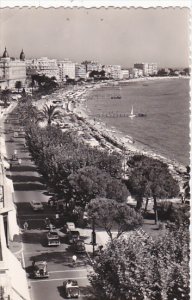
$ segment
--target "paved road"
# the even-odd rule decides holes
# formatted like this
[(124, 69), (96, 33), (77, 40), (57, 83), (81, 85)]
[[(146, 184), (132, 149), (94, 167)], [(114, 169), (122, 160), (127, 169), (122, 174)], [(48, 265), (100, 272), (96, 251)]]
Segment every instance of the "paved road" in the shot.
[[(14, 181), (15, 201), (17, 207), (19, 223), (22, 228), (25, 221), (28, 221), (29, 227), (27, 231), (22, 233), (22, 237), (24, 253), (24, 261), (27, 274), (29, 275), (31, 269), (30, 267), (34, 259), (37, 262), (42, 260), (46, 260), (48, 265), (48, 269), (50, 273), (50, 278), (41, 280), (28, 279), (31, 293), (32, 300), (56, 300), (65, 299), (62, 286), (64, 279), (75, 278), (77, 279), (81, 289), (81, 295), (80, 299), (87, 299), (86, 295), (89, 291), (89, 283), (87, 277), (87, 271), (89, 267), (89, 263), (86, 254), (83, 256), (79, 256), (75, 267), (72, 266), (71, 260), (73, 253), (69, 245), (66, 243), (64, 234), (60, 231), (58, 231), (61, 239), (61, 245), (57, 247), (48, 247), (46, 241), (46, 236), (47, 232), (44, 228), (44, 221), (45, 217), (54, 215), (55, 213), (47, 204), (50, 197), (46, 187), (45, 181), (39, 173), (30, 156), (27, 150), (24, 146), (24, 141), (23, 133), (18, 133), (18, 137), (14, 137), (14, 142), (10, 141), (14, 134), (19, 128), (17, 122), (17, 118), (13, 113), (8, 117), (9, 123), (5, 124), (6, 140), (6, 145), (8, 157), (10, 160), (16, 149), (18, 157), (21, 161), (21, 166), (14, 166), (8, 174), (8, 176)], [(42, 212), (34, 212), (30, 206), (30, 201), (34, 199), (42, 201), (45, 210)]]

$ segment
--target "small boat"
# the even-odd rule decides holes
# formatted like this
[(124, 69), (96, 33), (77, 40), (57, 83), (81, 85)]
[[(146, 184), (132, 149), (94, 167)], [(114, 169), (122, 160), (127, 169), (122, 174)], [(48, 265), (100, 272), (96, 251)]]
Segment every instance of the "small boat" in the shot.
[(128, 116), (131, 118), (137, 117), (136, 116), (133, 112), (133, 107), (132, 105), (131, 114)]
[(148, 116), (144, 113), (138, 113), (137, 116), (140, 117), (145, 117)]

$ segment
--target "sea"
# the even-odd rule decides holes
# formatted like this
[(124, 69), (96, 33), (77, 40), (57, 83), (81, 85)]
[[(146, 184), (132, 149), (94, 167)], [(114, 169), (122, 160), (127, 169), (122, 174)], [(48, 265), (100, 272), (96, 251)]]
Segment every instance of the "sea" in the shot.
[[(184, 165), (189, 165), (190, 151), (189, 125), (190, 117), (190, 98), (189, 94), (190, 88), (189, 83), (189, 79), (185, 78), (169, 78), (164, 79), (159, 79), (122, 83), (105, 86), (92, 91), (87, 100), (86, 105), (89, 116), (100, 122), (104, 122), (109, 127), (117, 130), (126, 135), (131, 136), (136, 142), (145, 148), (153, 150), (156, 153), (178, 162)], [(130, 119), (129, 115), (133, 107), (134, 114), (142, 114), (145, 116)]]

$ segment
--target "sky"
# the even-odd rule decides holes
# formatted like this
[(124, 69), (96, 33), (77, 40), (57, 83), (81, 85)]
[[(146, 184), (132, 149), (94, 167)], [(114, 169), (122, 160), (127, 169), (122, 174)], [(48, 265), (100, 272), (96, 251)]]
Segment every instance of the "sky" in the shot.
[(189, 8), (151, 8), (146, 9), (138, 8), (102, 8), (98, 9), (92, 8), (88, 9), (82, 8), (52, 8), (47, 9), (39, 8), (6, 8), (0, 9), (0, 55), (2, 55), (5, 45), (10, 56), (18, 58), (22, 48), (27, 58), (46, 56), (50, 58), (64, 59), (68, 58), (75, 62), (81, 62), (84, 60), (92, 60), (97, 61), (103, 64), (119, 64), (123, 67), (132, 67), (134, 63), (143, 62), (157, 62), (159, 67), (165, 67), (180, 68), (189, 66)]

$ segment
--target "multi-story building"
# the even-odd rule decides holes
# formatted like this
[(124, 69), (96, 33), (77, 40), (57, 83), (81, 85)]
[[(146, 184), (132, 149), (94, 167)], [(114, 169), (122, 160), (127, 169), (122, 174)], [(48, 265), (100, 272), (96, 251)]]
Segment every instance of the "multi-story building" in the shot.
[(131, 78), (136, 78), (143, 77), (143, 70), (136, 68), (131, 68), (129, 69), (130, 77)]
[(26, 69), (25, 56), (23, 50), (22, 51), (20, 55), (20, 59), (10, 58), (6, 48), (5, 48), (3, 55), (0, 59), (0, 86), (2, 89), (6, 88), (10, 88), (11, 89), (15, 87), (15, 82), (20, 81), (22, 86), (24, 87), (26, 82)]
[(106, 76), (108, 76), (114, 79), (122, 79), (123, 77), (121, 69), (121, 66), (119, 65), (106, 65), (105, 64), (104, 69), (106, 73)]
[(83, 66), (84, 64), (86, 68), (86, 72), (96, 71), (100, 71), (98, 72), (102, 71), (102, 64), (97, 63), (99, 62), (91, 61), (86, 61), (82, 62)]
[(40, 75), (44, 75), (51, 78), (51, 77), (55, 77), (58, 82), (60, 78), (59, 75), (59, 70), (56, 59), (50, 59), (46, 57), (41, 57), (41, 58), (26, 60), (27, 75), (29, 76), (38, 74)]
[(75, 66), (75, 77), (78, 78), (83, 78), (85, 79), (87, 75), (86, 68), (87, 67), (83, 64), (80, 64), (76, 63)]
[(136, 63), (135, 65), (134, 63), (134, 68), (135, 68), (139, 69), (143, 71), (143, 75), (146, 76), (151, 76), (156, 75), (158, 71), (157, 67), (157, 63)]
[(122, 69), (122, 75), (123, 79), (129, 79), (130, 73), (128, 69)]
[(75, 79), (75, 63), (74, 63), (69, 60), (61, 60), (63, 61), (58, 61), (59, 75), (60, 81), (64, 81), (66, 80), (66, 76), (71, 79)]
[[(14, 250), (14, 246), (20, 244), (14, 240), (14, 237), (19, 237), (20, 232), (17, 223), (17, 214), (15, 206), (13, 200), (13, 184), (11, 180), (7, 178), (4, 169), (4, 162), (2, 153), (0, 153), (0, 299), (5, 300), (30, 300), (29, 290), (25, 271), (23, 267), (22, 261), (20, 261), (17, 256), (17, 250), (14, 254), (10, 249)], [(22, 252), (21, 246), (18, 253)], [(0, 144), (2, 147), (2, 142)], [(22, 258), (22, 254), (21, 256), (19, 258)]]

